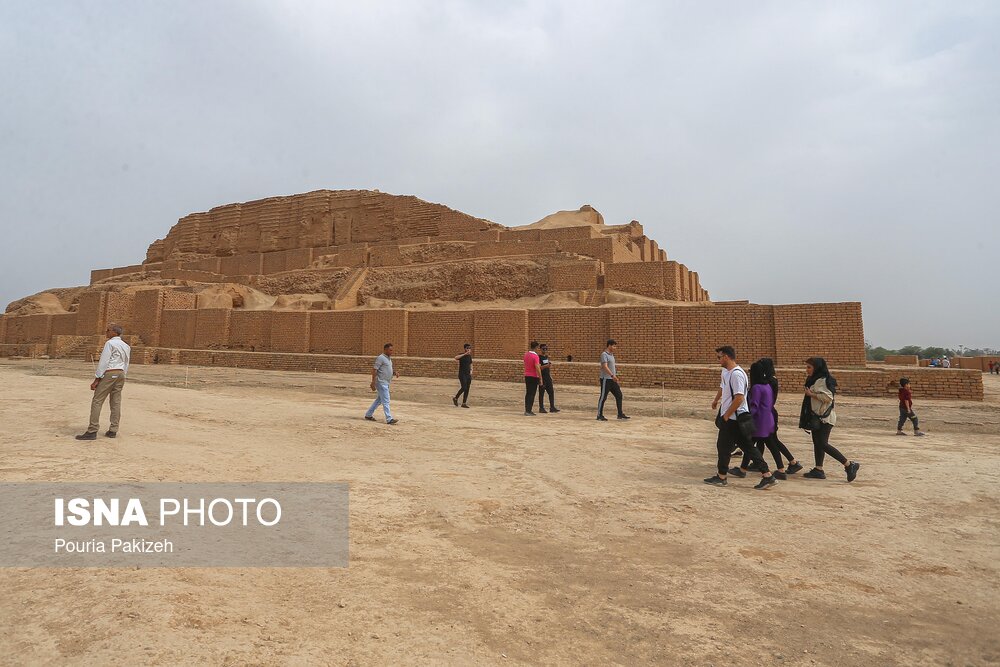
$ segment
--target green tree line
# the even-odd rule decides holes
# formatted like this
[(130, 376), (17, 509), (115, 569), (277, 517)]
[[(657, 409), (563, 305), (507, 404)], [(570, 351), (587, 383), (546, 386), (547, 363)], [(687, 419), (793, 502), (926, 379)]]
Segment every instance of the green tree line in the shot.
[(867, 340), (865, 344), (866, 352), (866, 358), (871, 361), (883, 361), (887, 355), (915, 355), (922, 359), (929, 359), (945, 357), (966, 356), (976, 356), (999, 355), (1000, 351), (994, 348), (981, 349), (977, 348), (968, 348), (961, 346), (957, 349), (933, 346), (923, 347), (916, 345), (908, 345), (895, 350), (885, 348), (881, 346), (874, 346)]

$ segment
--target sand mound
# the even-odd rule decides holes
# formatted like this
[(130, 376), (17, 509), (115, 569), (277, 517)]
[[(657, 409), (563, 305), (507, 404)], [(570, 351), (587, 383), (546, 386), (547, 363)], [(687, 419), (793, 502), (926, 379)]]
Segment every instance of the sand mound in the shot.
[(276, 298), (244, 285), (229, 283), (207, 285), (198, 292), (197, 308), (240, 308), (246, 310), (267, 310), (273, 308)]
[(532, 224), (513, 228), (517, 229), (550, 229), (590, 225), (591, 226), (604, 226), (604, 218), (598, 211), (589, 205), (585, 205), (576, 211), (559, 211), (547, 216)]
[(75, 310), (75, 304), (79, 298), (79, 294), (87, 288), (81, 287), (59, 288), (46, 291), (11, 302), (6, 309), (6, 313), (10, 315), (56, 314), (61, 314)]

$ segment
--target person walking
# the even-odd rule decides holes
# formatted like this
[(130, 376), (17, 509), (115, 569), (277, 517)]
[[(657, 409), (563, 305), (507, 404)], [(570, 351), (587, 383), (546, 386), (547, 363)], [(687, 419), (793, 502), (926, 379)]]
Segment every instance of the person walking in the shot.
[[(749, 371), (750, 388), (748, 399), (748, 406), (755, 425), (755, 431), (753, 435), (753, 444), (762, 455), (766, 446), (777, 466), (772, 474), (779, 480), (787, 480), (787, 474), (799, 472), (802, 468), (779, 439), (776, 433), (778, 416), (775, 407), (775, 398), (778, 392), (778, 384), (774, 374), (773, 361), (768, 358), (763, 358), (751, 364)], [(748, 471), (762, 472), (756, 465), (751, 466), (751, 457), (744, 453), (740, 467), (730, 469), (729, 474), (738, 477), (745, 477)], [(789, 462), (787, 469), (782, 460), (783, 455)]]
[(897, 425), (897, 436), (904, 436), (907, 434), (903, 431), (903, 427), (907, 419), (912, 421), (915, 436), (923, 436), (926, 434), (918, 429), (918, 416), (913, 412), (912, 401), (912, 392), (909, 386), (910, 382), (908, 378), (904, 377), (899, 380), (900, 387), (898, 392), (899, 406), (899, 417)]
[(112, 323), (107, 326), (105, 333), (107, 339), (104, 345), (90, 388), (94, 393), (92, 398), (89, 425), (85, 433), (74, 436), (78, 440), (96, 440), (99, 429), (100, 416), (105, 400), (110, 398), (110, 425), (104, 436), (115, 439), (120, 425), (121, 409), (121, 397), (129, 366), (131, 347), (120, 338), (123, 332), (122, 326)]
[(829, 454), (844, 466), (848, 483), (855, 480), (861, 463), (850, 461), (829, 442), (831, 432), (836, 423), (835, 398), (837, 382), (830, 372), (823, 357), (811, 357), (805, 361), (807, 376), (801, 410), (799, 427), (810, 432), (814, 447), (815, 467), (802, 477), (813, 479), (826, 479), (823, 467), (825, 455)]
[(383, 348), (383, 353), (376, 358), (371, 373), (371, 390), (378, 393), (365, 415), (365, 419), (369, 421), (375, 421), (374, 413), (378, 405), (382, 406), (387, 424), (396, 425), (399, 421), (392, 417), (390, 406), (390, 382), (399, 376), (398, 372), (394, 371), (392, 359), (394, 348), (392, 343), (386, 343)]
[[(548, 355), (548, 345), (543, 342), (540, 346), (539, 360), (541, 371), (541, 383), (538, 394), (539, 402), (539, 412), (544, 413), (548, 412), (555, 413), (561, 412), (555, 407), (554, 398), (554, 386), (552, 378), (552, 362)], [(544, 399), (547, 392), (549, 400), (549, 409), (547, 412), (544, 405)]]
[(541, 370), (539, 357), (537, 351), (539, 343), (534, 340), (530, 342), (529, 350), (525, 352), (523, 359), (524, 365), (525, 392), (524, 403), (525, 410), (524, 416), (536, 416), (532, 410), (536, 393), (539, 387), (541, 379)]
[(458, 363), (458, 377), (460, 384), (460, 389), (453, 398), (453, 402), (456, 407), (459, 407), (458, 397), (462, 396), (461, 408), (469, 408), (468, 401), (468, 396), (472, 381), (473, 358), (472, 353), (472, 345), (468, 343), (464, 343), (464, 352), (454, 358)]
[(720, 386), (712, 405), (713, 410), (718, 409), (716, 424), (718, 428), (717, 443), (717, 474), (703, 480), (707, 484), (726, 487), (730, 461), (735, 444), (749, 457), (762, 473), (762, 477), (754, 488), (760, 490), (770, 489), (777, 484), (777, 480), (771, 473), (763, 456), (752, 443), (740, 424), (742, 414), (750, 413), (746, 398), (748, 394), (749, 380), (745, 371), (736, 364), (736, 353), (732, 346), (726, 345), (716, 349), (717, 358), (722, 368)]
[(617, 342), (613, 339), (607, 339), (605, 349), (600, 356), (600, 377), (601, 391), (598, 406), (597, 421), (608, 421), (603, 415), (604, 404), (607, 396), (610, 392), (615, 398), (617, 410), (617, 419), (622, 420), (630, 419), (623, 411), (623, 397), (620, 387), (619, 379), (616, 372), (616, 365), (615, 354), (617, 347)]

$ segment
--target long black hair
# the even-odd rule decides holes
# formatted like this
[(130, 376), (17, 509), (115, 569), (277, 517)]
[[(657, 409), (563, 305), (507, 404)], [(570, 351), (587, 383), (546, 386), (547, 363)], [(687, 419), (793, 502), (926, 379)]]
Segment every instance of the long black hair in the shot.
[(760, 364), (767, 382), (769, 383), (772, 389), (775, 400), (776, 402), (779, 391), (779, 384), (776, 375), (775, 367), (773, 359), (765, 357), (760, 359), (757, 363)]
[(805, 362), (813, 367), (813, 373), (806, 379), (805, 386), (812, 387), (819, 378), (825, 379), (826, 384), (832, 393), (836, 394), (837, 383), (836, 379), (832, 376), (824, 359), (818, 356), (808, 358)]
[(767, 384), (768, 382), (765, 371), (760, 361), (758, 361), (751, 364), (748, 373), (751, 385), (751, 386), (763, 384)]

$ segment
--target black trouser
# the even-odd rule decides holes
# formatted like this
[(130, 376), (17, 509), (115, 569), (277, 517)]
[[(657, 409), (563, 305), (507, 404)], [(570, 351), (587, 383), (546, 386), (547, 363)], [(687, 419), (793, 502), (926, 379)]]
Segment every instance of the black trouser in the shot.
[(764, 472), (768, 472), (768, 466), (761, 452), (744, 436), (735, 419), (725, 420), (719, 430), (717, 440), (718, 462), (718, 472), (720, 476), (728, 474), (733, 447), (737, 446)]
[(463, 396), (462, 401), (463, 405), (467, 403), (469, 392), (471, 386), (472, 378), (471, 374), (467, 375), (459, 374), (460, 388), (458, 392), (455, 396), (456, 401), (460, 395)]
[(618, 416), (623, 416), (623, 396), (618, 383), (612, 379), (608, 378), (601, 378), (601, 392), (598, 407), (598, 416), (603, 416), (604, 405), (608, 392), (614, 395), (616, 402)]
[(823, 424), (822, 427), (811, 432), (812, 442), (813, 440), (816, 466), (821, 468), (826, 454), (830, 455), (842, 464), (847, 465), (847, 460), (842, 453), (833, 446), (829, 444), (829, 439), (833, 426), (829, 424)]
[[(775, 461), (777, 470), (785, 467), (782, 462), (782, 455), (789, 463), (795, 459), (784, 444), (778, 439), (776, 431), (766, 438), (759, 438), (755, 439), (755, 446), (762, 455), (765, 445)], [(745, 452), (741, 464), (741, 468), (747, 468), (751, 459)]]
[(897, 428), (897, 430), (901, 431), (907, 419), (911, 420), (915, 431), (919, 431), (918, 423), (918, 419), (914, 412), (900, 405), (899, 410), (899, 418)]
[(539, 386), (539, 378), (531, 376), (524, 376), (526, 388), (525, 393), (525, 412), (532, 412), (535, 396)]
[(554, 398), (554, 387), (551, 374), (543, 370), (541, 384), (538, 396), (540, 410), (545, 410), (544, 403), (545, 394), (547, 393), (549, 398), (550, 409), (555, 409)]

